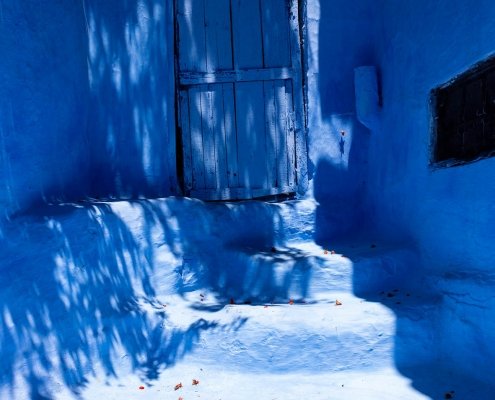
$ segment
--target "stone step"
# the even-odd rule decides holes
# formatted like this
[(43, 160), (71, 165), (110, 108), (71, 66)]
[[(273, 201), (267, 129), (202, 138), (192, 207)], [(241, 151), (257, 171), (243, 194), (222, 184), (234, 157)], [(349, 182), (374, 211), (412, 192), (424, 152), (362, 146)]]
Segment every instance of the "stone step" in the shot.
[(365, 298), (398, 288), (410, 287), (412, 281), (408, 278), (415, 255), (408, 250), (396, 249), (385, 249), (367, 253), (357, 250), (346, 249), (346, 254), (322, 248), (313, 242), (293, 243), (283, 247), (273, 247), (269, 249), (260, 249), (253, 247), (242, 247), (232, 246), (213, 253), (196, 252), (185, 256), (183, 263), (176, 268), (179, 291), (183, 293), (204, 288), (213, 290), (218, 294), (219, 300), (233, 297), (239, 301), (247, 301), (258, 303), (265, 301), (285, 302), (289, 299), (304, 299), (310, 301), (316, 298), (331, 300), (335, 291), (340, 292), (344, 291), (353, 292)]
[[(217, 310), (214, 303), (205, 302), (171, 312), (168, 322), (171, 329), (184, 328), (189, 324), (202, 319), (217, 323), (217, 327), (202, 332), (194, 349), (185, 359), (204, 365), (208, 365), (220, 359), (225, 368), (260, 372), (273, 370), (281, 373), (299, 371), (336, 371), (357, 369), (361, 370), (386, 367), (393, 365), (393, 356), (395, 325), (395, 314), (381, 304), (366, 302), (345, 292), (335, 292), (342, 305), (336, 305), (335, 301), (320, 301), (310, 304), (227, 305)], [(199, 295), (195, 292), (189, 294), (186, 300)]]
[[(349, 399), (370, 400), (390, 400), (405, 399), (410, 400), (445, 399), (447, 392), (454, 399), (493, 399), (493, 386), (486, 382), (481, 382), (443, 370), (438, 364), (426, 365), (414, 368), (423, 371), (423, 377), (412, 381), (399, 373), (395, 368), (387, 368), (364, 371), (334, 371), (330, 372), (314, 370), (308, 373), (295, 372), (281, 374), (274, 370), (262, 373), (239, 371), (225, 368), (221, 365), (206, 365), (184, 362), (163, 371), (158, 380), (147, 386), (142, 391), (137, 388), (144, 384), (141, 378), (135, 375), (126, 376), (126, 380), (109, 378), (104, 385), (98, 380), (90, 376), (84, 390), (82, 399), (95, 399), (118, 400), (125, 398), (138, 398), (143, 400), (174, 399), (181, 397), (185, 399), (240, 400), (252, 399), (261, 400), (345, 400)], [(196, 387), (191, 384), (191, 379), (198, 379), (200, 383)], [(174, 387), (180, 381), (184, 386), (176, 391)]]
[[(172, 297), (163, 297), (160, 302), (174, 304), (173, 309), (167, 308), (166, 331), (182, 330), (187, 332), (198, 320), (212, 328), (203, 330), (196, 337), (196, 343), (190, 345), (194, 350), (185, 357), (185, 361), (206, 365), (221, 359), (226, 368), (260, 372), (274, 370), (279, 372), (312, 371), (339, 371), (356, 369), (361, 370), (386, 368), (398, 365), (402, 367), (433, 361), (435, 355), (432, 338), (431, 313), (435, 306), (433, 302), (413, 296), (396, 295), (402, 304), (390, 305), (366, 301), (347, 292), (334, 292), (331, 302), (327, 296), (317, 297), (311, 302), (252, 304), (218, 304), (216, 294), (203, 291), (188, 292), (180, 301)], [(342, 304), (336, 306), (336, 299)]]

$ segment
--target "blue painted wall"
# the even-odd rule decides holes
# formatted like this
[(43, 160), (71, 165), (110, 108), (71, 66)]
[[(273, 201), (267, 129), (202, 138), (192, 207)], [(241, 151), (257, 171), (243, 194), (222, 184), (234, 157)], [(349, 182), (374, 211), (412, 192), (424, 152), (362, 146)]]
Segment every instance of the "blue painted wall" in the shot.
[[(173, 30), (171, 1), (149, 0), (117, 1), (81, 0), (69, 3), (58, 1), (48, 3), (3, 1), (2, 28), (6, 38), (2, 44), (6, 60), (0, 67), (5, 78), (1, 83), (2, 113), (1, 174), (3, 189), (0, 195), (0, 206), (11, 211), (28, 207), (32, 201), (65, 199), (72, 200), (87, 196), (109, 198), (165, 196), (173, 192), (169, 177), (175, 175), (175, 143), (173, 97)], [(368, 131), (355, 121), (353, 99), (353, 67), (371, 62), (373, 19), (368, 16), (373, 9), (367, 1), (362, 0), (349, 5), (342, 1), (335, 3), (310, 0), (308, 4), (310, 60), (309, 64), (310, 106), (310, 153), (313, 164), (314, 192), (320, 204), (321, 237), (349, 231), (358, 222), (363, 202), (365, 161)], [(345, 144), (341, 142), (340, 130), (346, 130)]]
[(164, 196), (172, 192), (169, 171), (174, 175), (175, 165), (175, 138), (173, 50), (173, 17), (172, 2), (159, 0), (108, 1), (84, 0), (88, 34), (88, 65), (90, 100), (88, 137), (90, 142), (91, 164), (91, 195), (98, 197), (128, 198)]
[(354, 68), (374, 63), (374, 36), (377, 10), (373, 2), (365, 0), (348, 1), (340, 0), (329, 1), (307, 0), (307, 37), (306, 46), (308, 62), (309, 150), (314, 196), (319, 203), (316, 219), (316, 239), (321, 242), (335, 241), (349, 235), (365, 229), (369, 212), (367, 190), (367, 173), (368, 143), (370, 136), (370, 131), (357, 121), (355, 111), (354, 84)]
[[(443, 295), (443, 304), (432, 322), (439, 337), (439, 354), (449, 363), (476, 369), (482, 379), (490, 380), (495, 372), (491, 360), (495, 358), (495, 311), (493, 261), (495, 257), (495, 157), (456, 168), (433, 170), (429, 167), (430, 122), (429, 91), (495, 52), (495, 3), (491, 0), (421, 0), (327, 0), (308, 0), (307, 49), (308, 58), (309, 148), (314, 196), (319, 203), (316, 220), (316, 240), (331, 241), (345, 234), (356, 235), (369, 228), (368, 219), (372, 220), (376, 235), (389, 240), (404, 239), (419, 252), (421, 263), (415, 266), (435, 294)], [(0, 217), (44, 201), (73, 200), (86, 196), (115, 197), (164, 196), (171, 193), (169, 175), (174, 175), (173, 78), (171, 2), (159, 0), (2, 1), (0, 7)], [(355, 120), (353, 69), (368, 64), (379, 66), (383, 101), (379, 128), (371, 132)]]
[(43, 2), (31, 0), (0, 2), (0, 218), (39, 202), (68, 198), (78, 198), (88, 191), (89, 150), (86, 132), (88, 109), (88, 94), (86, 53), (87, 43), (84, 21), (83, 10), (79, 2), (56, 1)]
[(377, 38), (377, 50), (383, 83), (383, 104), (382, 127), (373, 134), (370, 153), (371, 183), (375, 206), (376, 220), (390, 237), (400, 231), (417, 241), (430, 268), (438, 271), (462, 268), (469, 265), (469, 269), (486, 270), (493, 268), (495, 229), (495, 181), (493, 177), (495, 169), (495, 158), (459, 167), (436, 170), (429, 168), (431, 130), (429, 97), (431, 89), (448, 81), (474, 64), (495, 52), (495, 2), (479, 0), (474, 8), (472, 1), (463, 0), (430, 2), (411, 0), (399, 2), (384, 1), (382, 19)]
[(454, 77), (495, 52), (495, 2), (487, 0), (472, 1), (464, 0), (433, 1), (421, 0), (409, 0), (399, 1), (385, 0), (380, 2), (382, 10), (376, 32), (376, 51), (383, 84), (383, 106), (380, 129), (372, 133), (370, 143), (370, 190), (374, 206), (374, 222), (381, 235), (388, 238), (405, 238), (419, 250), (425, 275), (432, 285), (431, 292), (444, 296), (444, 304), (436, 324), (441, 356), (452, 365), (477, 371), (479, 379), (492, 379), (495, 369), (491, 362), (495, 356), (495, 327), (493, 321), (495, 306), (492, 295), (495, 284), (493, 273), (495, 254), (495, 158), (487, 159), (468, 165), (438, 170), (429, 168), (431, 128), (429, 98), (430, 90)]
[[(495, 52), (495, 3), (491, 1), (448, 0), (430, 1), (425, 0), (331, 1), (308, 0), (309, 118), (309, 147), (313, 170), (313, 191), (319, 204), (316, 217), (316, 239), (325, 244), (344, 236), (358, 237), (367, 230), (369, 239), (400, 242), (417, 251), (420, 260), (409, 265), (429, 296), (442, 298), (441, 306), (425, 321), (435, 342), (434, 355), (446, 365), (472, 373), (476, 370), (477, 378), (489, 382), (494, 375), (495, 341), (494, 297), (495, 279), (493, 270), (495, 255), (495, 158), (453, 168), (434, 170), (429, 167), (431, 134), (430, 91)], [(356, 121), (353, 79), (353, 69), (366, 64), (378, 66), (383, 102), (377, 127), (371, 132)], [(339, 132), (343, 128), (349, 138), (341, 153)], [(404, 371), (415, 385), (420, 385), (421, 376)], [(397, 343), (397, 365), (401, 367), (401, 344)]]
[[(490, 269), (494, 186), (491, 176), (494, 160), (486, 160), (468, 166), (436, 171), (428, 169), (430, 134), (428, 100), (429, 90), (493, 52), (493, 3), (481, 0), (476, 8), (464, 1), (428, 3), (359, 0), (353, 2), (308, 0), (308, 28), (309, 142), (315, 198), (319, 201), (317, 234), (323, 238), (355, 231), (370, 214), (383, 234), (413, 238), (421, 249), (425, 260), (440, 270), (469, 262), (474, 269)], [(84, 195), (110, 197), (162, 196), (170, 193), (169, 171), (174, 168), (173, 117), (171, 18), (170, 3), (157, 0), (52, 2), (46, 3), (28, 0), (22, 2), (2, 1), (2, 58), (0, 65), (0, 129), (0, 207), (12, 211), (43, 199), (76, 198)], [(378, 64), (382, 75), (384, 103), (381, 128), (372, 134), (355, 119), (353, 68), (367, 64)], [(417, 29), (417, 19), (422, 14), (421, 29)], [(342, 146), (341, 130), (347, 132)]]
[(142, 196), (157, 197), (172, 193), (169, 174), (175, 175), (175, 137), (173, 99), (173, 30), (171, 1), (147, 0), (120, 1), (116, 0), (102, 2), (93, 0), (39, 2), (32, 0), (2, 1), (0, 11), (1, 47), (0, 78), (0, 215), (7, 216), (41, 202), (79, 199), (85, 197), (125, 198)]

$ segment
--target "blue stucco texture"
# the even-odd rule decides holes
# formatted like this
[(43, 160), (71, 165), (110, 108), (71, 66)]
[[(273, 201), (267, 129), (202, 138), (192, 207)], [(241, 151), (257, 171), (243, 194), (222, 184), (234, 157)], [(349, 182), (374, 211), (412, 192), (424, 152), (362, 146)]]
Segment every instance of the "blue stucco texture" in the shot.
[(371, 142), (370, 157), (370, 192), (373, 197), (376, 219), (386, 234), (403, 233), (414, 238), (419, 245), (430, 268), (438, 270), (464, 268), (488, 271), (493, 267), (495, 230), (495, 202), (494, 158), (459, 167), (435, 170), (430, 168), (431, 140), (431, 127), (430, 90), (446, 82), (494, 52), (495, 26), (492, 21), (495, 14), (495, 3), (487, 1), (476, 2), (476, 8), (468, 1), (442, 2), (427, 2), (407, 1), (399, 3), (390, 1), (385, 3), (381, 26), (378, 30), (376, 40), (383, 86), (382, 125)]
[[(402, 327), (400, 311), (391, 306), (397, 317), (397, 338), (405, 330), (423, 332), (434, 345), (421, 348), (421, 354), (432, 352), (436, 360), (485, 382), (493, 382), (495, 351), (495, 268), (495, 157), (452, 168), (434, 169), (430, 166), (432, 123), (430, 91), (495, 53), (495, 4), (492, 0), (308, 0), (305, 45), (308, 110), (308, 146), (311, 186), (306, 197), (316, 199), (311, 228), (290, 233), (304, 241), (310, 237), (327, 250), (339, 241), (367, 240), (369, 244), (401, 245), (411, 257), (401, 264), (400, 273), (434, 300), (418, 318)], [(0, 242), (13, 244), (3, 258), (14, 267), (18, 255), (35, 270), (37, 246), (44, 247), (42, 234), (34, 235), (36, 246), (24, 243), (24, 226), (31, 226), (33, 218), (46, 229), (48, 217), (38, 205), (44, 202), (61, 202), (92, 198), (114, 199), (169, 196), (175, 188), (175, 136), (172, 1), (152, 0), (16, 1), (2, 0), (0, 10)], [(357, 118), (354, 80), (356, 67), (376, 66), (381, 106), (370, 127), (365, 127)], [(78, 249), (86, 248), (85, 240), (97, 248), (100, 244), (113, 256), (112, 239), (122, 246), (122, 255), (128, 242), (115, 227), (102, 230), (97, 244), (89, 233), (81, 239), (75, 233)], [(131, 202), (125, 206), (131, 223), (160, 221), (153, 213), (133, 214)], [(74, 231), (97, 222), (100, 215), (89, 206), (86, 218), (70, 224)], [(399, 370), (405, 353), (414, 355), (414, 345), (406, 348), (396, 339), (394, 360)], [(403, 374), (420, 388), (421, 371), (403, 370)], [(63, 259), (54, 240), (50, 262)], [(393, 271), (393, 257), (381, 263)], [(49, 230), (61, 229), (54, 217)], [(360, 271), (353, 270), (354, 290)], [(248, 229), (263, 231), (263, 222)], [(151, 228), (138, 238), (151, 238)], [(72, 205), (66, 213), (74, 213), (80, 206)], [(25, 283), (37, 280), (26, 274)], [(94, 263), (107, 274), (106, 266)], [(206, 227), (216, 222), (211, 217)], [(181, 228), (187, 232), (190, 222)]]
[(38, 203), (94, 197), (116, 198), (150, 196), (164, 196), (171, 193), (169, 168), (176, 166), (169, 153), (170, 125), (174, 120), (172, 75), (173, 57), (170, 42), (172, 35), (170, 4), (152, 0), (129, 2), (112, 1), (104, 2), (88, 0), (68, 3), (61, 1), (42, 2), (27, 0), (22, 2), (2, 2), (1, 17), (0, 110), (0, 207), (4, 216), (27, 209)]
[[(432, 115), (430, 105), (430, 92), (495, 52), (495, 3), (488, 1), (471, 2), (465, 0), (445, 1), (335, 1), (321, 2), (308, 0), (309, 64), (308, 72), (310, 113), (309, 150), (314, 169), (314, 195), (319, 204), (316, 213), (316, 239), (324, 243), (334, 243), (344, 237), (368, 237), (386, 242), (403, 243), (416, 250), (420, 257), (410, 265), (412, 273), (409, 279), (419, 281), (430, 295), (442, 298), (442, 305), (432, 313), (427, 323), (436, 327), (437, 355), (444, 362), (473, 374), (472, 365), (478, 365), (476, 377), (487, 382), (495, 371), (490, 361), (495, 357), (495, 327), (491, 321), (495, 304), (490, 294), (495, 286), (493, 271), (495, 255), (495, 180), (493, 176), (495, 157), (453, 168), (436, 169), (430, 168)], [(353, 70), (364, 65), (376, 65), (382, 105), (375, 125), (370, 131), (356, 120)], [(346, 130), (345, 152), (341, 152), (340, 130)], [(414, 382), (419, 375), (406, 373)]]
[(173, 92), (173, 46), (170, 42), (173, 30), (169, 3), (156, 0), (146, 0), (130, 2), (89, 0), (85, 2), (89, 42), (88, 61), (90, 96), (90, 116), (88, 134), (91, 150), (91, 175), (92, 195), (99, 197), (135, 198), (145, 196), (152, 197), (163, 196), (170, 193), (169, 165), (176, 165), (168, 152), (169, 133), (174, 135)]
[(494, 177), (495, 157), (464, 166), (435, 170), (430, 167), (431, 120), (430, 91), (494, 53), (495, 25), (495, 3), (491, 1), (415, 1), (383, 1), (381, 17), (376, 32), (376, 52), (382, 80), (383, 105), (380, 129), (372, 133), (369, 156), (369, 193), (372, 198), (374, 223), (380, 235), (391, 238), (401, 237), (417, 247), (427, 279), (432, 284), (431, 291), (444, 296), (444, 305), (436, 322), (439, 331), (441, 354), (445, 361), (460, 366), (473, 374), (472, 366), (476, 364), (476, 375), (488, 381), (495, 371), (492, 361), (495, 356), (495, 332), (492, 320), (495, 304), (490, 294), (494, 289), (493, 270), (495, 255), (495, 181)]
[(85, 136), (88, 111), (88, 93), (86, 55), (84, 51), (87, 41), (81, 4), (55, 1), (46, 4), (38, 1), (2, 2), (0, 51), (2, 55), (0, 66), (0, 207), (9, 213), (28, 207), (33, 203), (79, 196), (86, 191), (88, 183), (89, 158), (89, 147)]

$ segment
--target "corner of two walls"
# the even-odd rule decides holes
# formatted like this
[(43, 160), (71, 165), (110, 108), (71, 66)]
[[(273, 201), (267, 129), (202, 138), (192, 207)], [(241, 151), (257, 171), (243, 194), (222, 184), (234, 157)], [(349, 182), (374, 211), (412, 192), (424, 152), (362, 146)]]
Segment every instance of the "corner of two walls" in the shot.
[(306, 51), (308, 60), (307, 81), (308, 90), (309, 130), (308, 143), (313, 194), (319, 205), (317, 209), (315, 237), (317, 241), (335, 240), (351, 234), (355, 235), (367, 229), (369, 216), (367, 175), (368, 165), (368, 147), (371, 136), (370, 131), (357, 120), (355, 110), (354, 79), (354, 69), (360, 66), (374, 64), (374, 27), (376, 18), (376, 9), (370, 1), (363, 0), (355, 1), (334, 0), (330, 1), (307, 0)]
[[(1, 96), (0, 174), (1, 182), (0, 204), (6, 215), (28, 208), (33, 203), (76, 199), (84, 197), (118, 198), (155, 197), (172, 194), (174, 185), (169, 176), (175, 176), (175, 152), (173, 48), (173, 16), (172, 1), (151, 0), (111, 1), (84, 0), (68, 3), (59, 1), (44, 3), (27, 0), (23, 2), (2, 1), (2, 53), (7, 55), (0, 66), (3, 77), (0, 83)], [(353, 68), (372, 62), (371, 7), (366, 0), (355, 2), (307, 0), (308, 30), (309, 151), (311, 160), (314, 195), (320, 203), (317, 233), (319, 237), (352, 231), (362, 219), (360, 213), (364, 209), (366, 160), (369, 132), (356, 121), (354, 109)]]
[[(314, 196), (319, 203), (316, 222), (316, 239), (328, 240), (340, 236), (347, 226), (355, 234), (363, 219), (367, 222), (372, 234), (388, 241), (405, 242), (419, 253), (419, 262), (410, 264), (411, 272), (424, 284), (421, 288), (442, 300), (429, 322), (434, 325), (437, 343), (436, 354), (446, 364), (488, 383), (495, 372), (492, 360), (495, 356), (494, 288), (495, 230), (495, 157), (453, 168), (435, 169), (430, 167), (431, 126), (430, 91), (495, 53), (495, 1), (481, 0), (475, 4), (467, 0), (341, 1), (308, 0), (308, 48), (309, 148), (313, 169)], [(378, 129), (370, 133), (356, 121), (354, 113), (353, 68), (366, 64), (378, 66), (382, 103)], [(341, 153), (339, 130), (344, 130), (350, 136)]]
[[(333, 0), (329, 1), (307, 0), (307, 33), (309, 128), (309, 149), (312, 171), (314, 197), (320, 203), (317, 213), (317, 237), (334, 237), (346, 231), (355, 232), (365, 222), (374, 234), (395, 241), (407, 240), (420, 251), (425, 266), (433, 273), (464, 270), (490, 271), (495, 254), (495, 202), (494, 157), (459, 167), (435, 170), (430, 167), (431, 122), (430, 91), (495, 52), (495, 27), (492, 22), (495, 17), (495, 2), (482, 0), (475, 7), (467, 0), (430, 2), (426, 0), (397, 2), (384, 0), (378, 2)], [(382, 101), (379, 126), (373, 133), (356, 121), (354, 85), (354, 68), (363, 65), (376, 65), (378, 69)], [(341, 130), (347, 132), (342, 144)]]

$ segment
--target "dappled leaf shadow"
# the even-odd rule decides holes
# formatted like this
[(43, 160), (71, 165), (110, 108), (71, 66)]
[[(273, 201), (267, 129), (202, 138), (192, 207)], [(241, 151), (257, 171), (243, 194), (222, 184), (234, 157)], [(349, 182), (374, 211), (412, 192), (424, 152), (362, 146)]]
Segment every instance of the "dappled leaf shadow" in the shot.
[(203, 331), (222, 327), (217, 322), (198, 319), (185, 328), (167, 328), (167, 314), (156, 297), (157, 286), (152, 280), (155, 266), (152, 260), (155, 244), (149, 233), (159, 221), (155, 213), (143, 221), (143, 230), (134, 229), (107, 204), (83, 205), (63, 205), (40, 208), (28, 216), (20, 216), (5, 228), (6, 235), (0, 250), (0, 311), (0, 371), (0, 385), (6, 390), (13, 389), (24, 381), (29, 388), (31, 398), (52, 398), (54, 383), (61, 379), (64, 386), (76, 394), (80, 392), (90, 376), (101, 372), (110, 377), (117, 377), (122, 363), (127, 363), (133, 371), (148, 380), (157, 379), (163, 369), (174, 364), (193, 350)]
[(165, 227), (177, 224), (176, 229), (168, 239), (171, 243), (180, 242), (183, 260), (176, 268), (177, 278), (176, 291), (183, 294), (205, 288), (215, 293), (219, 302), (227, 304), (230, 298), (234, 298), (238, 301), (249, 301), (253, 303), (260, 303), (264, 301), (287, 301), (290, 292), (300, 298), (307, 297), (313, 260), (303, 251), (294, 248), (276, 247), (278, 243), (282, 243), (285, 235), (284, 224), (277, 205), (258, 202), (239, 203), (234, 206), (227, 204), (210, 204), (185, 200), (176, 200), (167, 203), (167, 210), (160, 202), (148, 201), (137, 202), (136, 206), (143, 207), (145, 215), (153, 215)]
[(102, 198), (135, 198), (144, 196), (155, 197), (170, 194), (171, 189), (168, 177), (175, 169), (175, 161), (166, 155), (175, 154), (175, 149), (169, 149), (169, 145), (174, 146), (173, 83), (173, 50), (172, 7), (170, 1), (142, 0), (108, 1), (81, 0), (85, 19), (88, 45), (87, 56), (90, 103), (88, 127), (88, 138), (90, 150), (91, 188), (89, 195)]

